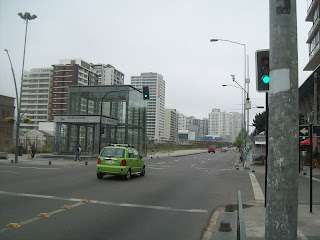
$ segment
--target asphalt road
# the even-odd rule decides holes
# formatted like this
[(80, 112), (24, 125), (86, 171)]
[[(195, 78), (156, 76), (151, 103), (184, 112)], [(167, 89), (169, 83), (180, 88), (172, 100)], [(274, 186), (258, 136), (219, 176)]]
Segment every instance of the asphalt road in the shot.
[[(236, 152), (225, 152), (205, 153), (180, 157), (154, 158), (146, 161), (146, 175), (142, 177), (138, 175), (125, 182), (121, 177), (106, 176), (101, 180), (97, 179), (94, 164), (84, 165), (47, 166), (14, 164), (0, 164), (0, 239), (44, 239), (48, 240), (55, 239), (95, 239), (122, 240), (151, 239), (200, 240), (214, 210), (229, 203), (237, 201), (237, 190), (241, 189), (243, 202), (255, 199), (248, 173), (235, 170), (233, 165), (236, 157)], [(22, 227), (16, 229), (5, 227), (9, 223), (19, 223)], [(49, 213), (50, 217), (38, 217), (38, 213)], [(72, 206), (72, 209), (60, 209), (64, 205)], [(90, 203), (80, 202), (86, 198)]]

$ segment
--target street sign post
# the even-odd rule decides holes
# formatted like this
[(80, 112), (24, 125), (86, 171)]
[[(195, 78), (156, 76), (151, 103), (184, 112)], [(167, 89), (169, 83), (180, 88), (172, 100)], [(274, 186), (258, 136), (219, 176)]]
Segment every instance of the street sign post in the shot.
[[(309, 137), (309, 126), (307, 125), (299, 125), (299, 137)], [(320, 132), (320, 125), (319, 127), (319, 134)]]

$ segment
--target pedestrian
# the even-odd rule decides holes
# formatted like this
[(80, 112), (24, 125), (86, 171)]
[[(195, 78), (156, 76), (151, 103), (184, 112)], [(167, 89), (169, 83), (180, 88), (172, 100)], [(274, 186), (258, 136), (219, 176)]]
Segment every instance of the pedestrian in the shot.
[(27, 148), (28, 159), (29, 158), (31, 158), (31, 147), (30, 143), (28, 143)]
[(22, 156), (23, 154), (23, 149), (22, 144), (20, 144), (18, 149), (19, 153), (19, 156)]
[(80, 158), (81, 154), (81, 146), (78, 144), (76, 147), (74, 160), (75, 162), (78, 158), (79, 161), (81, 161), (81, 156)]
[(34, 158), (35, 154), (35, 143), (33, 142), (31, 146), (31, 157)]

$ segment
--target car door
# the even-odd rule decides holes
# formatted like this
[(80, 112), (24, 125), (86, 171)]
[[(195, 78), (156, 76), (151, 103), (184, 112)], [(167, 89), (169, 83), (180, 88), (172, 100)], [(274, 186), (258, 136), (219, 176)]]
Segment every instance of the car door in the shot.
[(128, 153), (128, 164), (131, 169), (131, 173), (133, 173), (137, 172), (137, 162), (134, 155), (133, 150), (130, 148), (127, 149)]
[(133, 153), (134, 153), (136, 160), (137, 158), (136, 164), (137, 162), (137, 171), (140, 172), (141, 172), (143, 168), (144, 162), (143, 162), (141, 157), (136, 149), (133, 149)]

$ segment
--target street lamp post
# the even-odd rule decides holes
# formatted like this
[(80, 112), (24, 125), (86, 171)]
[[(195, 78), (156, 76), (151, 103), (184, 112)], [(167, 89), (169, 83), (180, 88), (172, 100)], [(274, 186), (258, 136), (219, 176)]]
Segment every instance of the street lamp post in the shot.
[[(16, 129), (16, 137), (15, 156), (15, 163), (18, 163), (18, 148), (19, 140), (20, 122), (21, 101), (22, 91), (23, 81), (24, 65), (25, 59), (26, 43), (27, 35), (28, 21), (37, 18), (37, 17), (35, 14), (31, 15), (30, 13), (26, 12), (24, 14), (20, 13), (18, 13), (19, 16), (26, 21), (25, 39), (24, 44), (23, 60), (22, 69), (21, 80), (20, 93), (20, 97), (17, 96), (17, 110)], [(17, 94), (17, 87), (16, 89), (16, 96)]]
[[(245, 125), (244, 120), (244, 119), (245, 118), (241, 117), (241, 152), (244, 147), (244, 123)], [(242, 87), (236, 87), (238, 86), (223, 84), (225, 85), (221, 85), (224, 87), (228, 87), (227, 86), (236, 88), (244, 90), (243, 89)], [(244, 104), (241, 104), (242, 108), (241, 107), (241, 112), (244, 116)], [(241, 97), (243, 100), (243, 93), (242, 91), (242, 97)]]
[[(19, 100), (17, 88), (16, 80), (13, 67), (9, 53), (10, 52), (6, 49), (4, 49), (7, 53), (11, 67), (13, 78), (15, 86), (16, 96), (16, 105), (18, 109), (19, 101)], [(18, 148), (18, 143), (17, 138), (16, 136), (16, 140), (15, 157), (15, 161), (17, 164), (18, 160), (18, 153), (19, 149)], [(17, 118), (16, 120), (16, 134), (18, 130), (17, 129), (19, 129), (19, 123)]]
[[(211, 39), (210, 42), (216, 42), (220, 41), (227, 42), (239, 45), (242, 45), (244, 48), (244, 90), (246, 90), (246, 75), (247, 71), (246, 56), (247, 55), (246, 50), (246, 45), (243, 43), (236, 42), (228, 40), (222, 39)], [(243, 115), (243, 129), (240, 131), (245, 131), (246, 120), (245, 111), (245, 107), (244, 107), (242, 115)], [(243, 99), (243, 106), (245, 106), (246, 99), (244, 94)], [(245, 135), (246, 134), (243, 134), (243, 138)], [(242, 145), (242, 151), (243, 149), (244, 145), (243, 147)], [(249, 119), (248, 120), (249, 122)]]
[[(249, 135), (249, 102), (249, 95), (247, 90), (246, 89), (246, 78), (247, 74), (246, 58), (246, 46), (245, 44), (233, 41), (221, 39), (211, 39), (210, 42), (224, 41), (227, 42), (239, 45), (242, 45), (244, 48), (244, 86), (243, 90), (247, 92), (247, 100), (245, 96), (244, 95), (243, 102), (244, 108), (243, 112), (244, 126), (245, 129), (245, 110), (247, 107), (247, 119), (247, 135)], [(250, 164), (249, 161), (249, 155), (247, 150), (247, 158), (246, 156), (247, 162), (246, 168), (248, 169), (249, 168), (248, 164)], [(247, 140), (247, 149), (249, 149), (249, 144)], [(248, 90), (249, 90), (249, 83), (248, 85)], [(247, 105), (248, 103), (248, 107)]]
[[(102, 104), (103, 104), (104, 99), (108, 94), (118, 92), (129, 92), (133, 90), (115, 90), (113, 91), (106, 92), (106, 94), (102, 97), (100, 107), (100, 131), (101, 131), (102, 128), (102, 119), (103, 115), (102, 114), (103, 108)], [(100, 155), (101, 147), (101, 134), (102, 136), (101, 132), (100, 133), (99, 140), (99, 153)]]

